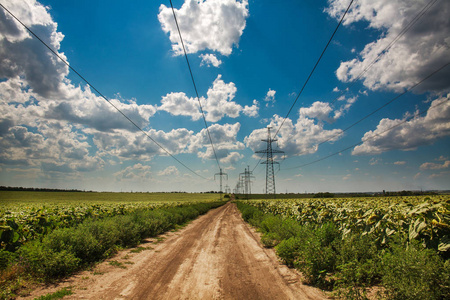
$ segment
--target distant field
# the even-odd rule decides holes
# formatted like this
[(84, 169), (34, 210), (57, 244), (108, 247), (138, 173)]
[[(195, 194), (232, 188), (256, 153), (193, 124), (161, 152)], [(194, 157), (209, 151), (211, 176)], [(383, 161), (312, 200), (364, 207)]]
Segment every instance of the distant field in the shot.
[(214, 201), (220, 198), (220, 194), (203, 194), (197, 193), (193, 194), (187, 193), (123, 193), (101, 192), (50, 192), (18, 191), (0, 191), (0, 209), (13, 206), (24, 205), (53, 205), (76, 204), (115, 203), (117, 204), (122, 203), (153, 202), (157, 203), (170, 202), (195, 202)]

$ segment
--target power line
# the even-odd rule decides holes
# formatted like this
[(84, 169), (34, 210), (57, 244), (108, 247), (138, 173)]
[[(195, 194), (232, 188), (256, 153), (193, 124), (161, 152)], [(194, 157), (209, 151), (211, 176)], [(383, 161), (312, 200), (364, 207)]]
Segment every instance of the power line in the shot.
[[(381, 56), (387, 52), (416, 22), (439, 0), (432, 0), (419, 11), (415, 16), (401, 31), (378, 55), (353, 81), (348, 85), (346, 89), (341, 92), (331, 103), (332, 104), (340, 97), (351, 87), (355, 84), (358, 79), (373, 66), (376, 62), (380, 60)], [(339, 133), (334, 135), (327, 139), (315, 145), (319, 146), (341, 135), (348, 130), (369, 117), (390, 104), (428, 79), (432, 76), (446, 67), (450, 64), (449, 62), (433, 72), (412, 86), (407, 89), (402, 93), (398, 95), (378, 108), (349, 126), (344, 129)], [(296, 155), (298, 156), (303, 154), (308, 151), (304, 151)]]
[(342, 90), (340, 94), (329, 103), (332, 104), (343, 95), (371, 68), (374, 64), (380, 60), (383, 55), (387, 53), (392, 47), (411, 27), (415, 25), (420, 18), (439, 0), (432, 0), (424, 6), (415, 16), (399, 33), (384, 49), (380, 51), (380, 52), (377, 56), (364, 70), (359, 73), (357, 77), (352, 80), (350, 84), (348, 84), (346, 88)]
[[(319, 63), (328, 47), (337, 31), (343, 21), (345, 16), (349, 10), (354, 0), (352, 0), (344, 13), (341, 18), (333, 33), (329, 39), (319, 58), (314, 66), (307, 79), (303, 85), (295, 100), (291, 106), (289, 110), (278, 129), (275, 134), (274, 137), (276, 137), (292, 110), (303, 91)], [(261, 156), (254, 168), (252, 169), (252, 173), (260, 163), (263, 157), (264, 156)]]
[(195, 82), (193, 74), (189, 61), (181, 33), (176, 16), (174, 8), (172, 2), (172, 0), (170, 0), (170, 3), (174, 18), (181, 42), (184, 53), (185, 58), (187, 63), (191, 78), (197, 98), (199, 105), (200, 111), (201, 111), (204, 123), (210, 142), (219, 170), (221, 170), (220, 164), (216, 153), (209, 129), (203, 109), (201, 103), (197, 88)]
[[(418, 82), (407, 89), (402, 93), (396, 96), (384, 104), (365, 116), (344, 129), (339, 133), (334, 135), (331, 137), (315, 145), (317, 146), (321, 145), (341, 135), (346, 131), (363, 121), (390, 104), (415, 88), (443, 69), (449, 65), (450, 65), (450, 61), (431, 73), (427, 76)], [(298, 156), (303, 154), (307, 152), (305, 151), (299, 153)]]
[(197, 173), (182, 162), (178, 159), (165, 148), (154, 139), (138, 125), (132, 120), (115, 105), (86, 79), (78, 72), (64, 59), (28, 27), (2, 4), (0, 2), (0, 6), (7, 12), (17, 21), (29, 32), (37, 39), (46, 47), (59, 59), (66, 65), (75, 73), (102, 98), (106, 101), (124, 117), (133, 125), (153, 142), (162, 150), (180, 164), (192, 173), (206, 180), (210, 180)]
[(323, 56), (328, 47), (337, 31), (344, 19), (351, 6), (354, 1), (355, 0), (351, 0), (351, 1), (341, 18), (333, 33), (328, 41), (319, 58), (315, 64), (307, 79), (303, 85), (295, 100), (291, 106), (289, 110), (278, 129), (273, 137), (277, 137), (276, 136), (284, 124), (296, 103), (303, 91), (315, 70)]
[(350, 149), (357, 146), (362, 144), (367, 141), (371, 140), (405, 123), (418, 116), (420, 116), (424, 114), (432, 109), (434, 109), (446, 103), (450, 100), (445, 100), (440, 103), (434, 106), (430, 106), (430, 108), (429, 109), (413, 115), (412, 116), (407, 118), (401, 122), (393, 126), (392, 126), (385, 130), (357, 143), (343, 149), (339, 151), (318, 159), (309, 163), (304, 164), (299, 166), (283, 169), (281, 170), (288, 170), (300, 168), (311, 165), (329, 158), (333, 156), (337, 155)]

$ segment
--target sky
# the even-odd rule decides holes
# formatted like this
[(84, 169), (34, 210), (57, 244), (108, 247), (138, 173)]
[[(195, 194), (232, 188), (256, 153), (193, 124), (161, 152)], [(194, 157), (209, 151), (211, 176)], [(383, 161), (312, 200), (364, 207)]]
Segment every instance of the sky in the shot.
[[(251, 193), (265, 193), (267, 156), (254, 152), (267, 150), (268, 127), (271, 127), (272, 149), (285, 152), (276, 156), (275, 173), (276, 193), (365, 192), (450, 189), (450, 10), (450, 2), (443, 0), (355, 0), (312, 74), (313, 69), (349, 4), (350, 0), (306, 1), (240, 0), (173, 0), (173, 4), (195, 84), (195, 91), (169, 1), (109, 1), (0, 0), (1, 4), (29, 28), (71, 66), (72, 70), (34, 37), (4, 9), (0, 7), (0, 185), (104, 191), (165, 192), (175, 191), (200, 192), (220, 190), (220, 171), (224, 172), (222, 189), (235, 189), (240, 175), (247, 168), (253, 172)], [(82, 80), (73, 70), (82, 75), (89, 83)]]

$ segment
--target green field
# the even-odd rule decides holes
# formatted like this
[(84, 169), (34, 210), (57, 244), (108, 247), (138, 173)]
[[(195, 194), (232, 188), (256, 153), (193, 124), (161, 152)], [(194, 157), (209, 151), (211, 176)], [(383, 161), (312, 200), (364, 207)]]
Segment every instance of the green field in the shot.
[(218, 201), (221, 195), (216, 194), (161, 193), (108, 193), (86, 192), (66, 192), (0, 191), (0, 249), (14, 251), (26, 242), (47, 234), (55, 229), (69, 227), (82, 223), (85, 219), (92, 218), (99, 219), (132, 213), (142, 210), (164, 209), (166, 208)]
[(187, 193), (123, 193), (101, 192), (44, 192), (22, 191), (0, 191), (0, 208), (14, 207), (26, 204), (39, 205), (77, 204), (86, 202), (95, 203), (103, 203), (107, 202), (114, 203), (155, 202), (161, 203), (161, 202), (206, 201), (214, 201), (220, 198), (220, 194), (203, 194), (197, 193), (193, 194)]

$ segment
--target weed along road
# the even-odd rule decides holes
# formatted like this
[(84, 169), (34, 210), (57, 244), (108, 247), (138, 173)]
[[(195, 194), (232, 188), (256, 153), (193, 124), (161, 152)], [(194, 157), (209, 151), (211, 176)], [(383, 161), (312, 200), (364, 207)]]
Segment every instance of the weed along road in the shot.
[[(55, 288), (56, 290), (71, 285), (73, 294), (63, 299), (267, 299), (326, 299), (320, 290), (301, 284), (298, 274), (279, 263), (273, 250), (263, 248), (257, 236), (242, 219), (235, 204), (228, 203), (223, 206), (213, 210), (195, 220), (181, 230), (165, 235), (165, 239), (159, 242), (154, 241), (141, 245), (143, 251), (126, 250), (97, 266), (94, 270), (82, 272)], [(50, 292), (41, 290), (41, 295)]]

